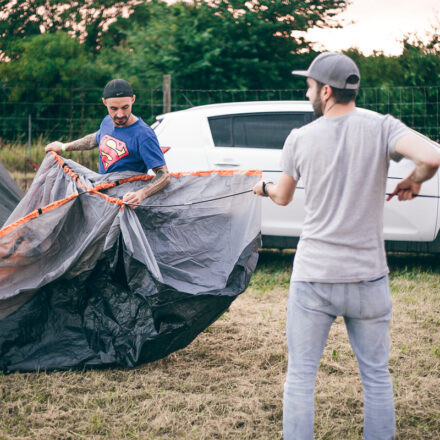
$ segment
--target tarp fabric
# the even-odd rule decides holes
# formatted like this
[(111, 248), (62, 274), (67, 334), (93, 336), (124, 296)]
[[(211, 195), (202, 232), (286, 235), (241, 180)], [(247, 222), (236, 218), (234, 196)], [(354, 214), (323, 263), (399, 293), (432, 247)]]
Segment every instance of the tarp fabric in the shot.
[(260, 177), (260, 172), (213, 172), (172, 175), (170, 186), (144, 201), (144, 205), (156, 205), (133, 210), (123, 206), (120, 200), (125, 193), (141, 188), (150, 177), (130, 172), (99, 175), (70, 160), (66, 160), (53, 153), (46, 156), (30, 188), (0, 231), (0, 369), (6, 372), (113, 366), (131, 367), (141, 363), (157, 360), (187, 345), (202, 331), (227, 310), (232, 301), (247, 287), (258, 258), (261, 210), (259, 198), (249, 193), (202, 203), (190, 204), (250, 190)]
[(5, 167), (0, 162), (0, 229), (23, 196), (23, 193), (18, 186), (11, 177)]

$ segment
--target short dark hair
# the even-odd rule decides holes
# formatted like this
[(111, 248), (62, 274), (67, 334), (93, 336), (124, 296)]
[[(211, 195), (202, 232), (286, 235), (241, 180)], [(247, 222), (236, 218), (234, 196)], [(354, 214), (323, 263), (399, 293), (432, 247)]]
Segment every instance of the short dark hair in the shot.
[[(329, 86), (332, 90), (334, 99), (336, 103), (346, 104), (350, 102), (355, 101), (358, 93), (358, 89), (342, 89)], [(324, 84), (317, 81), (318, 92), (318, 94), (324, 85)], [(346, 82), (350, 82), (351, 77), (350, 76)]]

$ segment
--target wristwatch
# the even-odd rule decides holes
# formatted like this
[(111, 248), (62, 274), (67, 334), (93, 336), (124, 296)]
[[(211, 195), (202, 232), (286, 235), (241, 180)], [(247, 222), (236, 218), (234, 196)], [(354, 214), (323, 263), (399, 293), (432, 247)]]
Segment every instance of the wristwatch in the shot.
[(273, 184), (273, 182), (271, 181), (265, 182), (267, 181), (263, 181), (262, 186), (262, 191), (265, 196), (269, 196), (268, 191), (267, 193), (266, 186), (269, 184)]

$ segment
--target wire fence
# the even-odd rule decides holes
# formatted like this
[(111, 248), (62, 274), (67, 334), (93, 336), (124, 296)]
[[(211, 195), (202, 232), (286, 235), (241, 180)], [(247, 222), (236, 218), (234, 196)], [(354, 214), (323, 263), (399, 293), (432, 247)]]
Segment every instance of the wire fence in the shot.
[[(46, 140), (71, 140), (97, 130), (106, 111), (101, 102), (102, 89), (44, 89), (36, 88), (20, 99), (15, 99), (11, 89), (3, 86), (0, 90), (0, 139), (4, 141), (20, 140), (31, 145), (34, 139), (42, 137)], [(358, 106), (380, 112), (392, 114), (414, 129), (438, 141), (440, 137), (440, 107), (439, 103), (440, 87), (393, 87), (389, 88), (361, 88), (357, 102)], [(217, 103), (247, 101), (288, 100), (305, 100), (305, 89), (263, 90), (199, 90), (171, 89), (171, 110), (176, 111), (195, 106)], [(137, 99), (134, 108), (135, 114), (140, 116), (150, 125), (159, 114), (163, 113), (163, 92), (161, 88), (136, 90)]]

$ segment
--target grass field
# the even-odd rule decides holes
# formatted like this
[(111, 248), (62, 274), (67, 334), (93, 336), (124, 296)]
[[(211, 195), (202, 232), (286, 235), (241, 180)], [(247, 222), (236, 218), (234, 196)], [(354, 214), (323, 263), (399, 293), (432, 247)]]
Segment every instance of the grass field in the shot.
[[(238, 298), (224, 315), (187, 347), (159, 361), (130, 370), (122, 369), (24, 374), (0, 375), (0, 439), (262, 439), (281, 439), (282, 421), (282, 390), (286, 366), (285, 315), (292, 253), (266, 251), (261, 254), (259, 264), (247, 291)], [(440, 439), (440, 264), (437, 256), (421, 256), (389, 255), (391, 274), (390, 278), (394, 307), (391, 331), (392, 348), (390, 366), (394, 383), (398, 439)], [(362, 395), (356, 362), (349, 346), (343, 321), (338, 319), (332, 329), (319, 369), (316, 392), (316, 439), (362, 439)]]
[[(32, 145), (30, 155), (28, 146), (21, 141), (4, 143), (5, 145), (0, 144), (0, 161), (6, 168), (22, 190), (26, 191), (29, 187), (36, 173), (36, 169), (25, 159), (28, 159), (39, 167), (45, 156), (45, 152), (44, 148), (49, 141), (39, 137)], [(98, 167), (98, 149), (88, 151), (83, 151), (67, 152), (62, 155), (66, 158), (72, 159), (92, 170), (97, 171)]]

